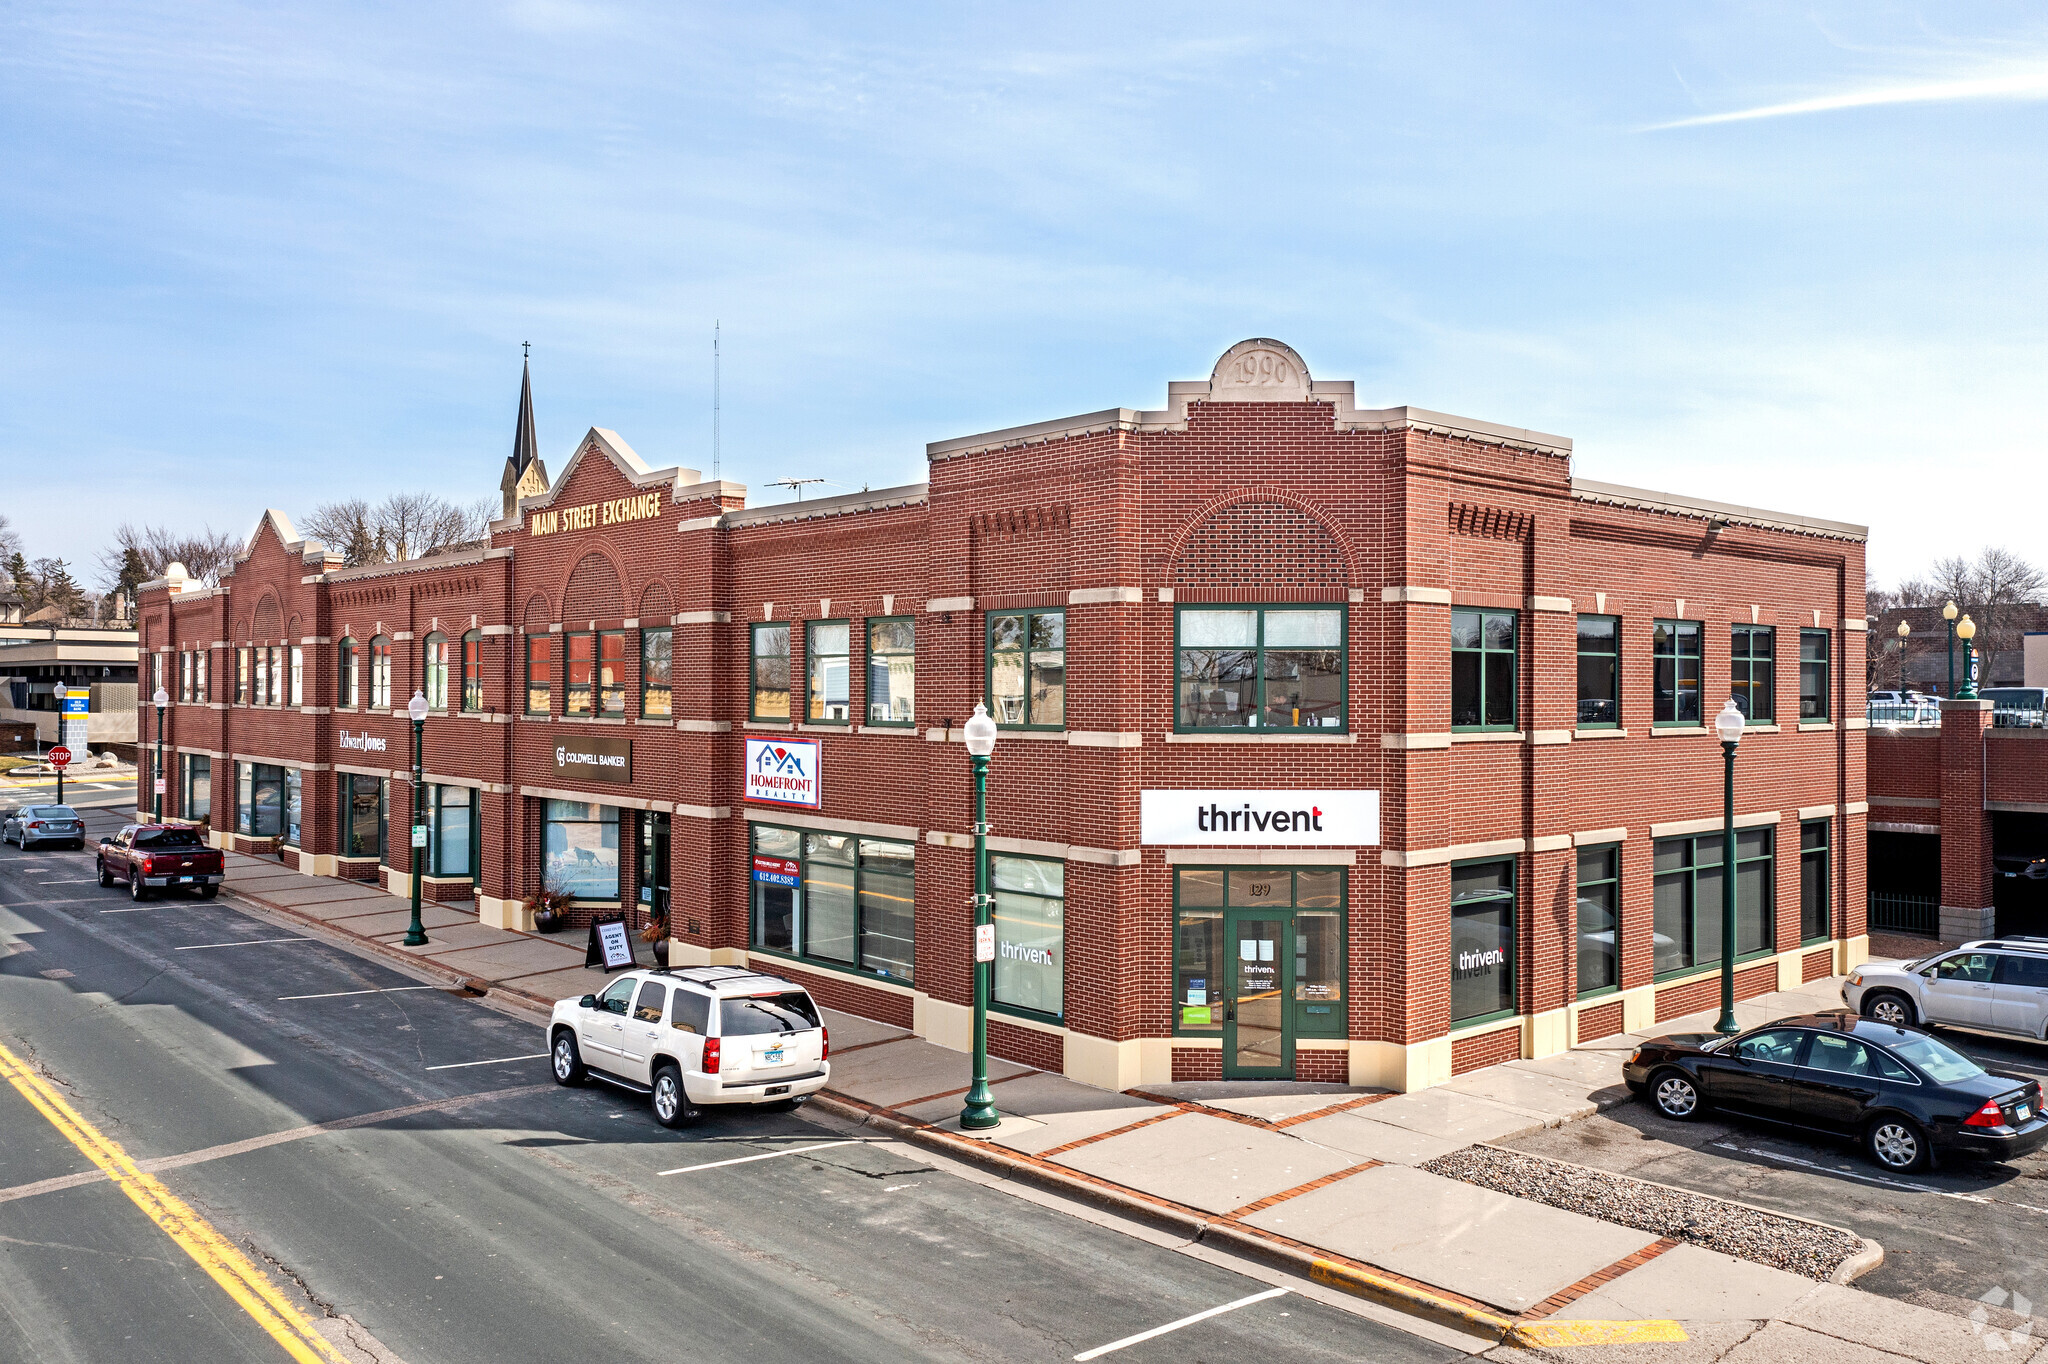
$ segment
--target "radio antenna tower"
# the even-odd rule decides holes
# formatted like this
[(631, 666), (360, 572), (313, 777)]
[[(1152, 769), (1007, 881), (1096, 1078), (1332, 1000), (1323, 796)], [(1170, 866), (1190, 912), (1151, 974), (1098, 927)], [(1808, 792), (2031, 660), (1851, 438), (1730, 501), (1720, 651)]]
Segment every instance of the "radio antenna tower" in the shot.
[(720, 348), (719, 341), (720, 323), (714, 320), (714, 347), (713, 421), (712, 440), (712, 478), (715, 483), (720, 477)]

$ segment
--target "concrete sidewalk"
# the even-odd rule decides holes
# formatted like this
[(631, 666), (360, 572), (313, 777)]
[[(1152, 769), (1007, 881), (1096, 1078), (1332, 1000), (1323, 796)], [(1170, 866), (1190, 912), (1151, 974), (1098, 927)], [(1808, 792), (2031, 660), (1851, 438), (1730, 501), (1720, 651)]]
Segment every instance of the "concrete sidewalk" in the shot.
[[(1208, 1082), (1115, 1094), (1003, 1060), (990, 1064), (1002, 1126), (972, 1138), (959, 1134), (956, 1120), (968, 1078), (967, 1057), (882, 1023), (830, 1012), (834, 1074), (819, 1106), (1014, 1178), (1163, 1225), (1220, 1247), (1282, 1263), (1313, 1279), (1472, 1335), (1476, 1352), (1497, 1345), (1519, 1357), (1600, 1342), (1604, 1357), (1760, 1361), (1799, 1356), (1834, 1361), (1956, 1360), (1981, 1357), (1989, 1330), (2013, 1364), (2036, 1352), (2036, 1338), (1723, 1255), (1694, 1245), (1447, 1178), (1418, 1168), (1453, 1151), (1565, 1123), (1627, 1100), (1619, 1068), (1640, 1037), (1618, 1034), (1548, 1058), (1507, 1062), (1410, 1095), (1332, 1085)], [(534, 1010), (594, 988), (579, 942), (483, 927), (465, 910), (427, 905), (428, 946), (404, 949), (407, 904), (377, 887), (303, 875), (264, 859), (228, 854), (228, 892), (279, 914)], [(1840, 1004), (1838, 978), (1738, 1004), (1742, 1026)], [(1657, 1033), (1710, 1030), (1713, 1011), (1661, 1023)]]

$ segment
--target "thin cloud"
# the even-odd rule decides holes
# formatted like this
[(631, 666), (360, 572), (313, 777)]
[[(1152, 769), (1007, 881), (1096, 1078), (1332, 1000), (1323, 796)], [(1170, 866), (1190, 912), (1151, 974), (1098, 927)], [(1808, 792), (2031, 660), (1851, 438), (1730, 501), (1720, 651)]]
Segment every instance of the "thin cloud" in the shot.
[(2048, 64), (2016, 73), (1972, 77), (1842, 93), (1736, 111), (1697, 116), (1648, 126), (1644, 132), (1811, 114), (1886, 105), (2002, 99), (2021, 100), (2048, 98)]

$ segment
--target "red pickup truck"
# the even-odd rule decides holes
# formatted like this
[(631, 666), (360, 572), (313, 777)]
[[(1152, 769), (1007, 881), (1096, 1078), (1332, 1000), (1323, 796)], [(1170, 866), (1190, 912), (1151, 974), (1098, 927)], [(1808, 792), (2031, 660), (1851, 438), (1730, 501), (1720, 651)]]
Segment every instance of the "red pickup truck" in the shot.
[(126, 882), (133, 900), (144, 900), (153, 889), (196, 889), (202, 898), (215, 898), (224, 877), (223, 853), (207, 846), (196, 830), (183, 826), (142, 824), (125, 826), (117, 836), (101, 839), (97, 852), (98, 881), (103, 888)]

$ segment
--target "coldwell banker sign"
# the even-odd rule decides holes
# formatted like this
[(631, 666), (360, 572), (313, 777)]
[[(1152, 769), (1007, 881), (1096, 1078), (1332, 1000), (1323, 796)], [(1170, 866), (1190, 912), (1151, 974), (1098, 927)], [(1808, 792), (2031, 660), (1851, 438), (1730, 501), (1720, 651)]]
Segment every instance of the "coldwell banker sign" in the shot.
[(1141, 842), (1148, 844), (1257, 846), (1373, 846), (1379, 843), (1379, 793), (1374, 790), (1145, 790), (1141, 792)]
[(749, 738), (746, 742), (745, 799), (749, 801), (817, 808), (821, 805), (820, 745), (815, 741)]
[(621, 784), (631, 783), (631, 740), (591, 735), (561, 739), (554, 748), (555, 775), (565, 778)]

